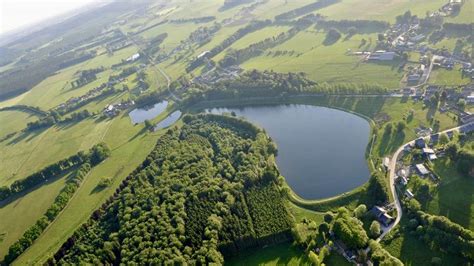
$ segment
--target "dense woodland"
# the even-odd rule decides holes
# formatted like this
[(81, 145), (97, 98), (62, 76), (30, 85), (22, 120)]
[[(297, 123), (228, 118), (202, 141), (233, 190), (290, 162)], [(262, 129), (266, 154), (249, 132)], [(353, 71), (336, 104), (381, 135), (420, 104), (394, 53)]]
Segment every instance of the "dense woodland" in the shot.
[(223, 263), (223, 256), (233, 255), (242, 250), (291, 239), (291, 220), (275, 181), (279, 175), (272, 158), (276, 151), (275, 145), (265, 133), (251, 124), (233, 117), (210, 115), (185, 116), (182, 129), (171, 129), (159, 139), (156, 146), (139, 168), (127, 177), (113, 197), (99, 210), (94, 213), (93, 217), (66, 242), (50, 262), (56, 261), (60, 263), (125, 264), (134, 262), (140, 264), (160, 264), (165, 262), (206, 264), (211, 262)]

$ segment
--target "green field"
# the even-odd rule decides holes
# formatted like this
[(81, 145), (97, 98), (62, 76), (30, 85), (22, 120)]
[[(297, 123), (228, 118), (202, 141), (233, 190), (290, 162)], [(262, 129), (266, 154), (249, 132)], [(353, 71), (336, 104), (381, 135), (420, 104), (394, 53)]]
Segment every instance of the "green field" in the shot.
[(39, 118), (34, 115), (28, 113), (17, 111), (2, 111), (0, 114), (0, 124), (2, 125), (0, 128), (0, 138), (1, 138), (9, 134), (23, 129), (29, 121), (30, 122), (34, 121)]
[(434, 84), (440, 85), (455, 86), (469, 84), (470, 82), (470, 77), (466, 75), (463, 79), (460, 69), (460, 66), (456, 66), (453, 70), (449, 70), (442, 68), (433, 70), (431, 75), (430, 78), (429, 83)]
[[(430, 249), (424, 242), (411, 234), (400, 229), (399, 230), (395, 229), (394, 236), (387, 236), (382, 243), (383, 247), (394, 256), (400, 259), (406, 266), (431, 265), (431, 259), (434, 257), (439, 257), (442, 261), (442, 265), (467, 265), (465, 261), (458, 257)], [(408, 222), (406, 219), (402, 219), (400, 226), (405, 226)]]
[[(23, 255), (15, 261), (17, 265), (44, 262), (51, 253), (55, 252), (58, 247), (72, 234), (74, 230), (84, 222), (94, 210), (98, 208), (114, 191), (125, 177), (138, 165), (142, 162), (153, 147), (156, 140), (161, 132), (152, 133), (152, 134), (143, 131), (143, 125), (132, 126), (128, 117), (125, 113), (124, 115), (109, 122), (111, 127), (106, 133), (103, 140), (108, 144), (112, 151), (111, 156), (105, 161), (93, 169), (78, 190), (65, 209), (48, 228)], [(112, 185), (103, 190), (97, 191), (96, 187), (102, 177), (110, 177), (113, 181)]]
[(265, 265), (269, 266), (276, 265), (311, 265), (304, 251), (290, 243), (285, 243), (267, 247), (254, 251), (249, 251), (238, 256), (229, 258), (226, 261), (226, 265)]
[[(76, 123), (55, 125), (49, 128), (31, 131), (23, 131), (27, 123), (37, 120), (36, 116), (20, 111), (0, 111), (0, 186), (9, 185), (57, 161), (104, 141), (112, 150), (111, 156), (91, 171), (65, 209), (24, 254), (15, 261), (16, 265), (41, 264), (113, 193), (123, 179), (146, 158), (163, 131), (150, 132), (141, 125), (132, 125), (127, 111), (112, 119), (102, 119), (97, 115)], [(107, 30), (119, 29), (138, 43), (108, 54), (104, 43), (89, 47), (86, 51), (97, 51), (97, 57), (60, 70), (47, 77), (28, 91), (13, 98), (0, 102), (0, 108), (18, 104), (36, 106), (47, 111), (72, 98), (82, 96), (90, 90), (109, 80), (109, 76), (119, 74), (123, 68), (148, 63), (144, 60), (114, 69), (110, 68), (142, 49), (149, 40), (163, 33), (168, 33), (155, 56), (167, 54), (182, 43), (199, 27), (208, 27), (217, 22), (222, 26), (209, 42), (199, 47), (194, 43), (157, 64), (174, 80), (184, 76), (191, 78), (200, 74), (205, 68), (201, 67), (188, 74), (185, 69), (196, 56), (217, 46), (225, 39), (252, 20), (274, 19), (276, 15), (315, 2), (315, 0), (278, 0), (262, 1), (249, 11), (252, 2), (221, 11), (224, 0), (204, 0), (200, 1), (172, 0), (161, 4), (151, 3), (143, 12), (115, 15), (111, 21), (124, 20), (119, 23), (107, 23)], [(239, 65), (246, 70), (272, 70), (278, 72), (304, 72), (307, 78), (317, 82), (364, 84), (375, 84), (397, 90), (405, 73), (399, 69), (400, 59), (389, 62), (367, 62), (351, 53), (376, 49), (378, 33), (370, 29), (350, 36), (343, 32), (341, 38), (333, 43), (325, 41), (327, 31), (312, 25), (285, 42), (267, 50)], [(374, 145), (367, 149), (367, 160), (371, 171), (380, 168), (380, 158), (391, 155), (401, 144), (416, 138), (415, 128), (422, 126), (431, 127), (437, 131), (457, 126), (453, 113), (443, 113), (407, 98), (361, 97), (342, 96), (283, 99), (283, 103), (302, 103), (337, 108), (358, 114), (370, 121), (375, 137)], [(7, 253), (8, 249), (44, 212), (51, 204), (69, 177), (64, 175), (8, 202), (0, 202), (0, 260)], [(446, 158), (434, 162), (434, 170), (443, 178), (426, 208), (429, 213), (445, 216), (474, 231), (474, 181), (460, 176)], [(409, 10), (419, 17), (425, 17), (427, 11), (435, 11), (448, 0), (341, 0), (325, 8), (307, 12), (325, 16), (327, 20), (378, 20), (393, 23), (396, 17)], [(305, 217), (322, 224), (324, 213), (342, 206), (352, 209), (358, 205), (365, 191), (362, 187), (333, 198), (319, 201), (306, 201), (293, 194), (292, 203), (288, 203), (288, 208), (298, 224), (296, 228), (306, 234), (310, 229), (300, 223)], [(306, 254), (289, 242), (248, 252), (229, 260), (229, 265), (309, 265)], [(398, 257), (408, 265), (418, 265), (422, 262), (429, 262), (433, 256), (440, 256), (444, 264), (461, 262), (446, 255), (439, 255), (413, 236), (403, 232), (383, 244), (391, 254)], [(232, 49), (240, 49), (287, 31), (293, 24), (281, 22), (246, 35), (212, 58), (217, 63)], [(77, 111), (87, 110), (99, 114), (106, 105), (137, 96), (137, 74), (132, 74), (115, 87), (129, 86), (130, 90), (103, 97), (80, 107)], [(471, 83), (469, 77), (462, 78), (459, 67), (452, 70), (434, 69), (429, 80), (429, 84), (456, 86)], [(153, 65), (143, 67), (149, 87), (148, 91), (166, 90), (167, 80)], [(74, 90), (70, 84), (80, 71), (104, 66), (105, 70), (98, 74), (96, 80)], [(456, 23), (472, 23), (473, 0), (465, 0), (460, 13), (443, 21)], [(15, 49), (49, 48), (62, 39), (56, 38), (43, 43), (34, 39), (15, 45)], [(445, 48), (452, 52), (456, 47), (457, 38), (452, 36), (430, 45), (434, 48)], [(69, 46), (78, 37), (93, 29), (86, 25), (64, 35)], [(406, 121), (406, 129), (384, 136), (384, 125)], [(176, 23), (169, 20), (204, 17), (215, 16), (215, 20), (204, 23)], [(153, 119), (153, 123), (160, 121), (173, 111), (180, 108), (179, 103), (171, 102), (166, 111)], [(327, 265), (345, 265), (346, 261), (341, 256), (333, 254), (327, 258)], [(97, 189), (98, 182), (105, 177), (112, 178), (112, 185), (102, 190)], [(166, 22), (138, 34), (134, 33), (162, 21)], [(13, 63), (0, 67), (0, 72), (16, 67)], [(412, 53), (409, 59), (418, 62), (418, 54)], [(431, 117), (439, 121), (439, 127), (429, 121)], [(408, 121), (406, 117), (411, 110), (415, 115)], [(74, 48), (85, 47), (90, 43), (85, 42)], [(110, 15), (97, 19), (103, 21), (110, 19)], [(474, 106), (466, 109), (474, 112)]]
[(321, 10), (320, 13), (329, 17), (332, 19), (340, 20), (345, 19), (367, 19), (380, 20), (394, 22), (397, 15), (400, 15), (409, 10), (410, 10), (413, 15), (417, 15), (420, 17), (424, 17), (427, 11), (434, 11), (438, 9), (448, 1), (444, 0), (434, 0), (430, 1), (418, 0), (382, 0), (376, 1), (354, 0), (342, 0), (341, 2)]
[(3, 242), (0, 242), (0, 257), (3, 258), (6, 254), (10, 245), (12, 244), (23, 235), (24, 231), (36, 222), (46, 211), (64, 186), (69, 176), (74, 174), (74, 170), (71, 174), (67, 174), (24, 193), (16, 197), (11, 201), (0, 203), (0, 216), (2, 220), (0, 224), (0, 234), (5, 234)]
[[(299, 33), (294, 37), (288, 41), (276, 47), (268, 50), (273, 52), (280, 51), (294, 51), (295, 55), (287, 55), (277, 56), (265, 54), (261, 56), (253, 58), (242, 65), (243, 69), (258, 69), (263, 70), (267, 69), (279, 72), (305, 72), (309, 78), (316, 81), (323, 81), (335, 83), (339, 82), (360, 83), (369, 83), (382, 85), (391, 88), (397, 88), (403, 73), (398, 71), (398, 62), (374, 63), (364, 63), (360, 57), (348, 55), (349, 51), (357, 51), (360, 49), (368, 49), (375, 46), (376, 34), (357, 34), (346, 41), (344, 36), (336, 43), (329, 45), (325, 45), (324, 41), (326, 37), (326, 33), (312, 29)], [(366, 39), (368, 43), (364, 48), (360, 47), (362, 39)]]
[(474, 179), (462, 176), (457, 171), (450, 160), (445, 158), (442, 158), (434, 162), (434, 171), (440, 176), (441, 180), (440, 184), (436, 188), (433, 197), (428, 204), (427, 211), (432, 214), (445, 216), (464, 227), (474, 230), (474, 194), (472, 193), (474, 190)]

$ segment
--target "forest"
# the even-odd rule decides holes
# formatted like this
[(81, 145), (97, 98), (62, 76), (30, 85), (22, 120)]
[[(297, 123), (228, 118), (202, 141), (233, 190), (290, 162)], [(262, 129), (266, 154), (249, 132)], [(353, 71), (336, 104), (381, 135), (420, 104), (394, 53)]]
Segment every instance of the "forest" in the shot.
[(185, 263), (198, 264), (223, 263), (224, 256), (231, 256), (247, 249), (290, 240), (292, 221), (283, 201), (283, 197), (276, 184), (279, 174), (273, 159), (277, 147), (262, 130), (245, 121), (229, 116), (199, 114), (184, 116), (182, 128), (171, 128), (158, 141), (155, 147), (142, 164), (126, 178), (113, 196), (78, 230), (63, 245), (49, 263), (76, 264), (84, 263), (99, 264), (125, 264), (133, 262), (140, 264)]

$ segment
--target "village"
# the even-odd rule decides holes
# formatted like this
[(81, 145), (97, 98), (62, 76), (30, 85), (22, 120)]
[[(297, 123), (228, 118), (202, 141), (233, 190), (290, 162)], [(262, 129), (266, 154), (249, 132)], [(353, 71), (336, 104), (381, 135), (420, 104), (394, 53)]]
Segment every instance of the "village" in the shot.
[[(454, 74), (474, 80), (474, 68), (470, 62), (470, 55), (465, 51), (458, 49), (451, 52), (446, 49), (433, 48), (431, 44), (436, 41), (433, 38), (443, 39), (446, 34), (456, 33), (459, 29), (446, 27), (440, 30), (434, 32), (428, 37), (428, 33), (432, 31), (431, 27), (439, 27), (442, 23), (444, 17), (448, 16), (454, 12), (459, 12), (463, 2), (462, 0), (450, 0), (437, 11), (430, 13), (427, 18), (421, 19), (408, 13), (406, 13), (384, 33), (379, 35), (378, 43), (376, 51), (349, 51), (351, 55), (359, 56), (361, 60), (368, 63), (381, 62), (401, 62), (399, 67), (404, 73), (401, 83), (406, 87), (401, 89), (403, 94), (415, 96), (419, 96), (423, 94), (423, 87), (428, 84), (433, 69), (445, 69), (450, 71), (459, 70), (459, 73)], [(418, 58), (416, 64), (413, 60), (408, 63), (409, 58)]]

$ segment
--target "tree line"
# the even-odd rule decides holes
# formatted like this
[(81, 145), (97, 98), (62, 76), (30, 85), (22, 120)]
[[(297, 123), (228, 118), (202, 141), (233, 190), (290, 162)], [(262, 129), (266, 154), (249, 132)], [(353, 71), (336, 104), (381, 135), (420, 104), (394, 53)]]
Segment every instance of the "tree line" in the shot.
[(298, 20), (293, 27), (286, 32), (283, 32), (276, 36), (270, 37), (266, 39), (256, 43), (251, 44), (244, 48), (236, 50), (233, 49), (229, 51), (221, 61), (218, 62), (221, 67), (227, 67), (233, 65), (237, 65), (242, 63), (254, 57), (261, 55), (266, 50), (277, 46), (289, 40), (294, 37), (297, 33), (313, 24), (314, 15), (309, 15), (305, 17)]
[(255, 97), (284, 97), (294, 95), (324, 95), (337, 94), (341, 95), (348, 94), (387, 94), (388, 88), (373, 84), (365, 84), (343, 83), (332, 84), (325, 82), (318, 83), (306, 78), (304, 73), (280, 73), (264, 70), (266, 71), (251, 70), (243, 73), (237, 78), (224, 80), (210, 86), (202, 84), (193, 84), (181, 95), (185, 104), (191, 105), (199, 102), (206, 101)]
[(410, 220), (407, 228), (423, 241), (438, 250), (466, 258), (470, 260), (474, 260), (474, 232), (461, 226), (453, 222), (446, 217), (433, 215), (421, 211), (421, 206), (419, 202), (412, 198), (405, 206), (408, 211), (408, 215)]
[(22, 179), (17, 180), (9, 186), (0, 187), (0, 202), (11, 197), (28, 190), (51, 179), (53, 179), (75, 167), (79, 166), (85, 163), (88, 163), (94, 166), (109, 156), (110, 152), (104, 143), (100, 143), (93, 146), (88, 152), (80, 151), (78, 153), (47, 166), (44, 168)]
[(201, 17), (185, 18), (178, 19), (174, 19), (170, 20), (170, 23), (176, 23), (180, 24), (185, 23), (189, 23), (191, 22), (196, 24), (201, 23), (207, 23), (212, 21), (216, 19), (216, 17), (214, 16), (205, 16)]
[(218, 54), (230, 46), (235, 42), (251, 32), (254, 32), (263, 28), (271, 24), (271, 20), (266, 20), (262, 21), (254, 20), (244, 27), (239, 29), (234, 33), (221, 42), (220, 44), (210, 50), (205, 57), (197, 58), (189, 63), (186, 69), (187, 72), (190, 72), (205, 63), (205, 58), (211, 58)]
[[(105, 143), (99, 143), (91, 148), (87, 154), (82, 153), (80, 158), (88, 158), (83, 160), (81, 165), (77, 171), (73, 173), (73, 177), (68, 179), (64, 187), (60, 192), (50, 207), (46, 211), (43, 216), (36, 221), (36, 223), (26, 230), (20, 239), (18, 240), (10, 246), (7, 254), (4, 259), (4, 263), (8, 265), (10, 264), (28, 248), (29, 248), (47, 227), (50, 223), (54, 221), (57, 216), (66, 206), (79, 187), (83, 180), (94, 166), (98, 164), (109, 156), (110, 151)], [(64, 162), (70, 158), (61, 161)]]
[(316, 10), (321, 9), (334, 4), (340, 1), (341, 0), (321, 0), (314, 2), (301, 7), (280, 14), (276, 16), (275, 15), (275, 20), (288, 20), (296, 18), (301, 16), (315, 11)]
[(49, 264), (59, 263), (74, 264), (88, 263), (97, 264), (127, 264), (131, 263), (146, 264), (181, 263), (198, 264), (223, 263), (224, 255), (231, 255), (247, 249), (291, 239), (290, 229), (292, 222), (276, 183), (279, 173), (271, 159), (276, 150), (274, 143), (262, 130), (236, 117), (200, 114), (184, 116), (182, 127), (169, 129), (157, 142), (155, 147), (140, 166), (126, 178), (111, 198), (79, 229), (67, 240), (56, 254), (49, 260)]

